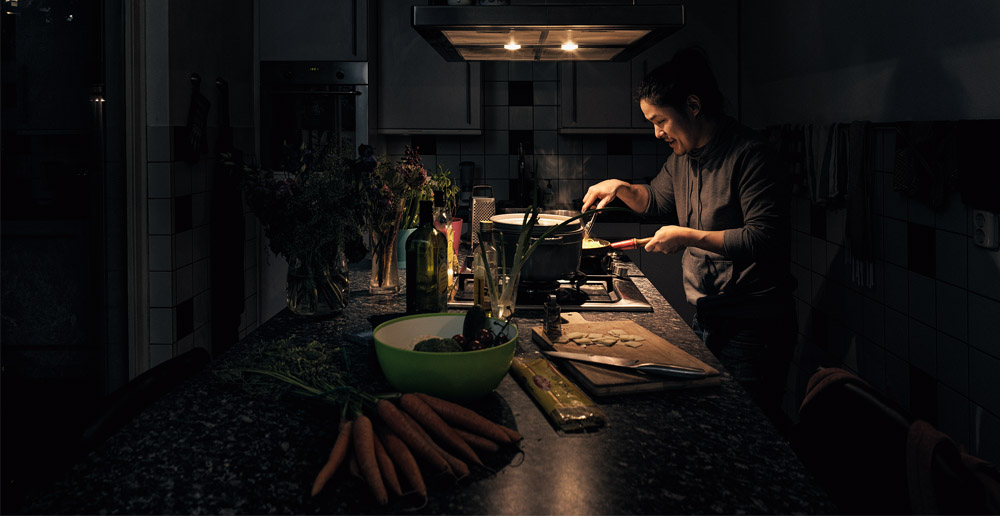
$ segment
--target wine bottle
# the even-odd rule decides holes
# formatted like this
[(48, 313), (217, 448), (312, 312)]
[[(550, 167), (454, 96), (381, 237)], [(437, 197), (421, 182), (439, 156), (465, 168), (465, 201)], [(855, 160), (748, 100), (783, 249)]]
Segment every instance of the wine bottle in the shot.
[(446, 297), (448, 290), (446, 236), (434, 227), (432, 201), (420, 201), (419, 225), (406, 241), (406, 258), (407, 262), (406, 281), (406, 309), (408, 313), (441, 312), (446, 308)]
[(444, 201), (443, 192), (439, 190), (434, 190), (434, 224), (435, 228), (446, 236), (447, 248), (447, 262), (448, 292), (452, 290), (454, 279), (454, 275), (457, 270), (457, 258), (454, 245), (454, 233), (452, 221), (452, 215)]
[[(480, 241), (482, 249), (478, 247), (474, 250), (473, 273), (473, 303), (481, 306), (489, 315), (492, 311), (492, 306), (490, 294), (490, 288), (496, 288), (498, 281), (498, 255), (493, 239), (493, 222), (488, 220), (480, 222)], [(486, 259), (482, 259), (484, 254)]]

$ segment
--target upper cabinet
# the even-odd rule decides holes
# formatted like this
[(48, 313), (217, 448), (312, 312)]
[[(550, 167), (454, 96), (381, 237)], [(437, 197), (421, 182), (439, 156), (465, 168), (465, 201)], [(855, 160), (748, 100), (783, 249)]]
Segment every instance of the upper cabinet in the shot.
[(411, 26), (411, 12), (414, 0), (377, 0), (377, 44), (377, 74), (371, 81), (376, 87), (377, 131), (381, 134), (406, 134), (419, 133), (442, 134), (479, 134), (482, 130), (482, 75), (480, 62), (447, 62)]
[(677, 50), (689, 46), (698, 46), (706, 51), (727, 103), (726, 110), (730, 115), (738, 115), (738, 84), (737, 33), (738, 29), (737, 0), (701, 0), (685, 3), (685, 26), (669, 37), (636, 56), (627, 63), (562, 62), (559, 66), (560, 94), (560, 133), (645, 133), (653, 131), (651, 124), (645, 120), (637, 104), (632, 101), (632, 96), (645, 74), (669, 60)]
[(367, 48), (368, 0), (297, 0), (290, 2), (286, 0), (258, 0), (259, 59), (263, 61), (367, 61), (369, 57)]

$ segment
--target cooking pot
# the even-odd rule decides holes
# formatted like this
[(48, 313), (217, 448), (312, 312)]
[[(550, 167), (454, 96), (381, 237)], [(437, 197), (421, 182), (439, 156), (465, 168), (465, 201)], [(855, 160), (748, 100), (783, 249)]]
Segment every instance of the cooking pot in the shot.
[[(521, 268), (521, 281), (531, 283), (549, 283), (562, 279), (568, 279), (578, 274), (582, 249), (583, 229), (578, 221), (573, 221), (542, 240)], [(493, 221), (498, 250), (502, 248), (508, 269), (513, 266), (514, 255), (526, 215), (522, 213), (511, 213), (492, 216), (489, 220)], [(541, 213), (530, 235), (532, 244), (553, 226), (572, 218), (564, 215)]]

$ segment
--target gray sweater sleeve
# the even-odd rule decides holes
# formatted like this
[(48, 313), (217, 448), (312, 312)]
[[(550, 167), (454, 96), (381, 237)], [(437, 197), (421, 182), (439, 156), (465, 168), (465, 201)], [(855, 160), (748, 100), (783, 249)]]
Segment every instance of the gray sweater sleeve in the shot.
[(677, 215), (672, 174), (665, 163), (659, 172), (649, 185), (640, 185), (647, 189), (648, 197), (648, 202), (643, 214), (647, 216), (653, 216), (666, 217), (669, 223), (676, 224)]
[(783, 169), (768, 151), (752, 153), (743, 157), (742, 171), (736, 184), (739, 190), (739, 197), (743, 218), (743, 227), (724, 230), (724, 243), (726, 254), (735, 261), (748, 261), (757, 262), (777, 258), (785, 259), (788, 247), (791, 191), (790, 184), (783, 175)]

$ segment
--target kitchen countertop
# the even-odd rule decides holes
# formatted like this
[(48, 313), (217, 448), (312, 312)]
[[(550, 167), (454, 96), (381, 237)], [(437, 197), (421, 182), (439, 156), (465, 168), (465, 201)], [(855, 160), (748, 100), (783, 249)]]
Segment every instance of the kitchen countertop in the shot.
[[(736, 383), (725, 377), (722, 386), (595, 399), (609, 418), (609, 426), (593, 432), (572, 434), (556, 431), (525, 391), (508, 374), (495, 392), (475, 407), (489, 417), (515, 427), (523, 435), (522, 454), (501, 454), (486, 460), (496, 473), (480, 472), (456, 484), (430, 478), (428, 505), (413, 512), (427, 514), (520, 514), (829, 513), (837, 511), (780, 435)], [(335, 438), (338, 414), (328, 406), (308, 400), (276, 400), (257, 398), (218, 380), (209, 366), (150, 406), (81, 461), (62, 480), (26, 505), (25, 513), (232, 514), (342, 514), (410, 512), (406, 499), (394, 500), (386, 507), (375, 506), (362, 482), (347, 475), (338, 476), (319, 496), (311, 497), (308, 491)], [(268, 321), (212, 364), (253, 352), (259, 341), (290, 336), (342, 347), (354, 378), (368, 383), (374, 393), (386, 388), (370, 346), (349, 341), (345, 336), (370, 329), (367, 316), (403, 311), (404, 296), (370, 296), (366, 291), (369, 261), (351, 267), (351, 303), (341, 316), (323, 321), (301, 321), (286, 310)], [(586, 313), (588, 320), (632, 319), (719, 370), (724, 369), (645, 277), (634, 281), (654, 307), (654, 313)], [(525, 312), (516, 319), (521, 329), (540, 325), (541, 312)], [(521, 331), (518, 355), (536, 350), (529, 331)]]

